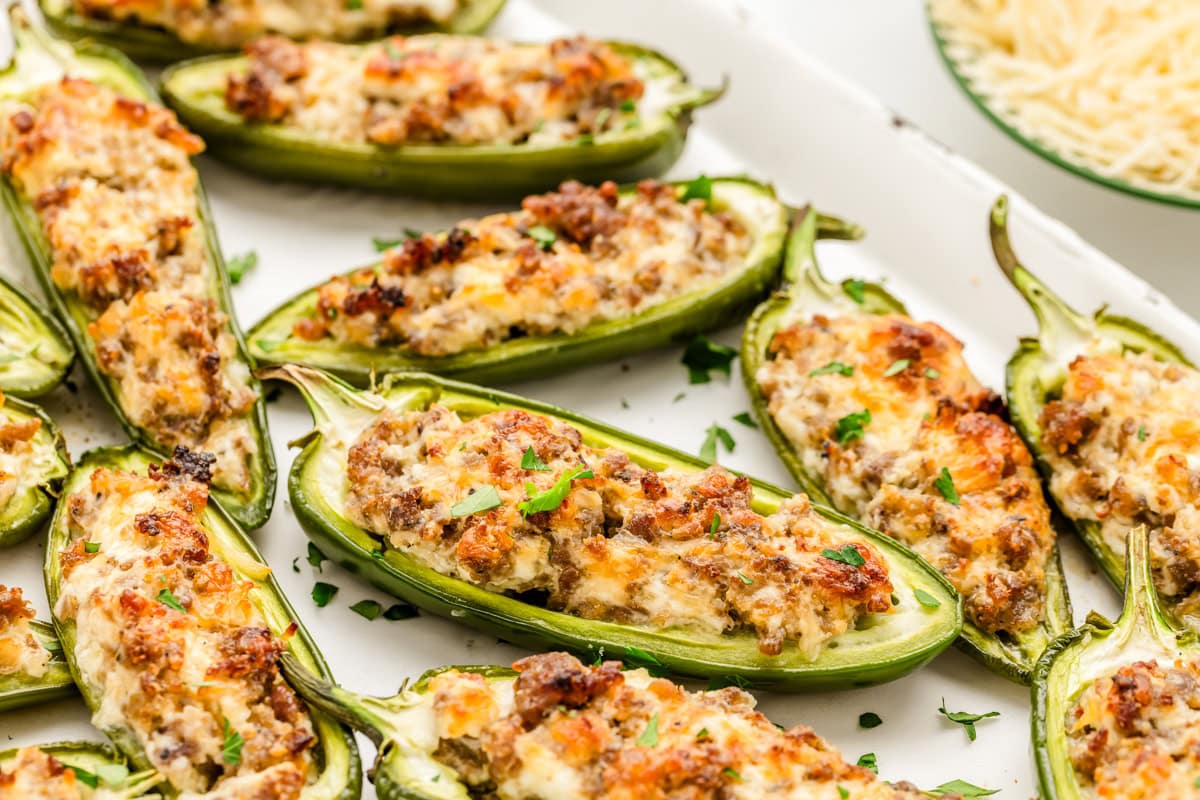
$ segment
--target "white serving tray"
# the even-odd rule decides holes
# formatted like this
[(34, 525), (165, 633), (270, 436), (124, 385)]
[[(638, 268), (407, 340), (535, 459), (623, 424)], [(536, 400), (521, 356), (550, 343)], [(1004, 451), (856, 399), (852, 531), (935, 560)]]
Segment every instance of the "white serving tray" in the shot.
[[(859, 90), (715, 0), (604, 0), (512, 0), (492, 30), (494, 35), (533, 40), (573, 31), (644, 42), (677, 57), (701, 83), (715, 84), (728, 75), (731, 90), (719, 104), (700, 112), (685, 156), (672, 175), (746, 173), (772, 182), (790, 203), (808, 202), (858, 221), (870, 231), (865, 243), (822, 245), (819, 253), (828, 274), (883, 278), (917, 317), (937, 320), (965, 341), (970, 365), (992, 387), (1002, 388), (1003, 367), (1019, 336), (1034, 331), (1033, 317), (993, 265), (986, 234), (987, 211), (1005, 185), (925, 136)], [(839, 746), (851, 762), (864, 752), (876, 752), (882, 777), (932, 787), (955, 778), (1001, 790), (1001, 798), (1027, 798), (1036, 793), (1028, 733), (1028, 690), (997, 677), (953, 649), (914, 676), (872, 689), (804, 696), (760, 694), (761, 708), (780, 725), (807, 724)], [(465, 205), (421, 203), (345, 190), (269, 184), (202, 158), (201, 168), (227, 255), (257, 249), (261, 264), (234, 290), (236, 306), (245, 328), (294, 292), (332, 274), (372, 260), (371, 236), (393, 236), (404, 228), (435, 229), (487, 209)], [(440, 618), (368, 622), (348, 609), (361, 598), (389, 599), (329, 563), (318, 576), (303, 559), (307, 541), (290, 511), (285, 479), (293, 455), (285, 443), (310, 429), (309, 417), (296, 395), (289, 390), (269, 411), (281, 473), (274, 516), (255, 536), (339, 679), (351, 689), (389, 694), (407, 677), (441, 664), (509, 662), (523, 652)], [(737, 448), (722, 463), (782, 485), (793, 485), (762, 435), (730, 420), (748, 404), (738, 379), (690, 387), (676, 347), (509, 389), (587, 414), (694, 453), (710, 423), (721, 422), (737, 437)], [(1140, 280), (1018, 197), (1013, 198), (1012, 226), (1017, 247), (1027, 264), (1078, 307), (1091, 309), (1107, 301), (1117, 311), (1143, 320), (1199, 357), (1200, 327)], [(96, 735), (80, 701), (67, 701), (0, 716), (0, 747)], [(60, 388), (45, 404), (67, 433), (73, 455), (122, 436), (90, 387), (81, 384), (77, 395)], [(1092, 607), (1113, 614), (1118, 601), (1071, 537), (1063, 546), (1078, 620)], [(0, 582), (26, 586), (45, 616), (41, 574), (42, 544), (34, 540), (0, 555)], [(943, 696), (949, 709), (1002, 714), (980, 724), (976, 743), (936, 713)], [(29, 287), (34, 283), (9, 234), (6, 271)], [(329, 606), (318, 610), (308, 595), (318, 578), (342, 589)], [(869, 731), (856, 729), (859, 713), (880, 713), (884, 725)], [(740, 324), (716, 336), (726, 344), (737, 344)], [(364, 762), (370, 765), (374, 749), (363, 739)]]

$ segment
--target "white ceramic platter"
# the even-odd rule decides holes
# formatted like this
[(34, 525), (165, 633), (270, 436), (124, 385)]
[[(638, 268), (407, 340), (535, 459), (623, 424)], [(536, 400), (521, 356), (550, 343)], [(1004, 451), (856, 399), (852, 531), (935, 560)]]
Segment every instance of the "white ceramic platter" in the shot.
[[(936, 319), (966, 343), (968, 360), (982, 379), (1000, 389), (1006, 361), (1019, 335), (1033, 332), (1033, 318), (993, 265), (986, 234), (986, 212), (1005, 184), (938, 145), (857, 89), (713, 0), (604, 0), (511, 0), (491, 32), (530, 40), (573, 31), (644, 42), (677, 57), (701, 83), (715, 84), (728, 75), (731, 90), (719, 104), (701, 111), (684, 158), (673, 175), (745, 173), (774, 182), (783, 197), (796, 205), (807, 201), (866, 225), (870, 237), (859, 245), (825, 244), (820, 251), (827, 274), (883, 278), (917, 317)], [(1028, 691), (993, 675), (954, 649), (917, 674), (874, 689), (810, 696), (761, 695), (761, 706), (778, 724), (810, 724), (854, 761), (863, 752), (876, 752), (882, 777), (932, 787), (956, 777), (1000, 790), (999, 798), (1027, 798), (1036, 793), (1028, 735)], [(436, 229), (488, 209), (463, 205), (421, 203), (358, 192), (266, 183), (202, 158), (200, 163), (227, 256), (257, 249), (261, 264), (234, 290), (237, 311), (245, 328), (298, 289), (373, 258), (371, 236), (392, 237), (405, 228)], [(300, 557), (307, 543), (287, 503), (284, 479), (293, 457), (285, 443), (310, 429), (309, 417), (294, 392), (268, 407), (282, 482), (273, 517), (255, 536), (341, 682), (356, 690), (390, 694), (404, 678), (443, 663), (509, 662), (522, 652), (440, 618), (369, 622), (348, 610), (360, 598), (388, 599), (349, 574), (327, 565), (319, 576)], [(782, 485), (792, 485), (762, 435), (730, 420), (748, 406), (739, 381), (689, 386), (678, 349), (636, 356), (535, 383), (506, 387), (694, 452), (710, 423), (721, 422), (736, 436), (737, 448), (723, 463)], [(1137, 278), (1018, 197), (1014, 197), (1012, 229), (1023, 259), (1077, 307), (1093, 308), (1107, 301), (1119, 313), (1141, 318), (1200, 358), (1200, 327)], [(93, 736), (79, 701), (0, 715), (0, 746)], [(76, 394), (60, 389), (46, 404), (67, 433), (72, 453), (122, 438), (106, 409), (84, 384)], [(1117, 600), (1071, 538), (1063, 546), (1077, 618), (1093, 608), (1112, 614)], [(0, 553), (0, 582), (27, 586), (45, 615), (38, 542)], [(1002, 713), (980, 724), (976, 743), (936, 713), (943, 697), (951, 710)], [(329, 607), (316, 609), (308, 594), (318, 578), (341, 588)], [(9, 235), (7, 271), (28, 286), (33, 282)], [(873, 730), (857, 730), (858, 714), (874, 710), (885, 722)], [(737, 344), (739, 324), (718, 334), (720, 341)], [(366, 763), (374, 753), (363, 741)]]

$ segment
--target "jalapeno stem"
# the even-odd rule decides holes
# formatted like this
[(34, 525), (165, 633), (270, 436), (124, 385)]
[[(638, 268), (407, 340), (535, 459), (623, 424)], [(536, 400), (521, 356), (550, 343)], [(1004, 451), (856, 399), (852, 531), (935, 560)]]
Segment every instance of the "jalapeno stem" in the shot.
[(391, 698), (379, 698), (353, 693), (321, 678), (303, 666), (299, 660), (289, 653), (284, 653), (280, 659), (280, 665), (290, 685), (310, 704), (339, 721), (363, 733), (381, 750), (386, 742), (393, 741), (403, 734), (405, 726), (400, 716), (408, 704), (405, 691)]
[(1126, 577), (1124, 602), (1118, 627), (1129, 631), (1131, 635), (1148, 634), (1161, 641), (1169, 648), (1173, 648), (1176, 640), (1176, 631), (1167, 620), (1155, 584), (1149, 548), (1149, 535), (1145, 525), (1140, 525), (1130, 531), (1126, 540)]
[(256, 377), (262, 380), (280, 380), (293, 384), (301, 393), (314, 418), (317, 430), (323, 435), (352, 436), (366, 428), (387, 406), (379, 396), (369, 392), (357, 391), (344, 382), (322, 371), (291, 364), (257, 370)]
[(1090, 340), (1096, 335), (1096, 327), (1092, 320), (1073, 309), (1021, 264), (1012, 246), (1008, 228), (1009, 201), (1007, 195), (1001, 195), (993, 205), (989, 219), (990, 238), (994, 256), (1000, 269), (1030, 305), (1039, 322), (1039, 340), (1044, 351), (1052, 357), (1062, 354), (1074, 344), (1076, 349), (1080, 340)]

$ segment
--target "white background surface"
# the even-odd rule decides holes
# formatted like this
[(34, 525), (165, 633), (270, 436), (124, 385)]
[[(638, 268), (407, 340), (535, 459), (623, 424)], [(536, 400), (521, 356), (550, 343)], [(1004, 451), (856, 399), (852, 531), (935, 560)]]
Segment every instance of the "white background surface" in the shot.
[[(984, 233), (987, 208), (1003, 187), (968, 165), (956, 160), (855, 92), (738, 17), (717, 15), (700, 0), (613, 0), (591, 5), (572, 0), (512, 0), (494, 32), (519, 38), (542, 38), (571, 28), (654, 44), (676, 56), (705, 84), (730, 75), (732, 90), (719, 105), (703, 111), (676, 176), (745, 172), (774, 181), (785, 199), (796, 204), (809, 199), (866, 225), (871, 235), (862, 245), (823, 245), (820, 255), (831, 276), (884, 277), (917, 317), (937, 319), (966, 342), (968, 359), (982, 379), (1000, 388), (1004, 363), (1021, 333), (1032, 333), (1032, 316), (994, 269)], [(931, 787), (957, 777), (1001, 790), (1000, 798), (1029, 798), (1036, 793), (1028, 754), (1028, 691), (993, 675), (953, 649), (914, 676), (874, 689), (806, 696), (760, 695), (762, 708), (779, 724), (809, 724), (840, 747), (851, 762), (867, 751), (876, 752), (883, 777)], [(963, 140), (1017, 164), (1001, 176), (1038, 191), (1074, 195), (1067, 211), (1082, 212), (1119, 244), (1139, 236), (1154, 240), (1157, 225), (1177, 231), (1169, 245), (1183, 264), (1185, 214), (1110, 194), (1055, 172), (990, 130), (940, 73), (914, 2), (846, 0), (839, 4), (772, 4), (795, 36), (901, 92), (893, 103), (915, 118), (961, 125)], [(234, 292), (244, 328), (300, 288), (373, 258), (371, 236), (389, 237), (406, 228), (443, 228), (480, 207), (425, 204), (343, 190), (267, 184), (202, 158), (200, 165), (227, 255), (257, 249), (261, 263)], [(388, 599), (330, 564), (319, 576), (303, 561), (306, 539), (292, 516), (282, 483), (292, 456), (285, 443), (310, 429), (309, 417), (290, 390), (268, 408), (280, 469), (281, 488), (270, 523), (254, 535), (341, 682), (356, 690), (388, 694), (406, 677), (442, 663), (507, 662), (521, 652), (439, 618), (368, 622), (348, 610), (360, 598)], [(714, 420), (731, 429), (738, 448), (722, 462), (783, 485), (792, 485), (762, 436), (730, 420), (748, 405), (738, 380), (688, 387), (678, 347), (608, 364), (513, 388), (693, 452)], [(1084, 309), (1112, 300), (1118, 311), (1150, 321), (1197, 356), (1197, 327), (1120, 268), (1018, 200), (1014, 205), (1014, 237), (1027, 262)], [(0, 716), (0, 745), (89, 736), (86, 712), (76, 700)], [(46, 404), (66, 430), (73, 454), (121, 436), (85, 384), (78, 395), (61, 390)], [(1095, 606), (1111, 614), (1117, 601), (1069, 538), (1064, 546), (1077, 619)], [(33, 541), (0, 555), (0, 581), (27, 586), (42, 610), (39, 542)], [(980, 723), (977, 743), (936, 713), (942, 697), (953, 711), (1001, 711), (1001, 718)], [(334, 583), (342, 589), (328, 608), (316, 609), (308, 596), (315, 579)], [(879, 712), (885, 723), (872, 731), (857, 730), (859, 713)], [(22, 257), (11, 255), (8, 270), (30, 282)], [(539, 13), (540, 8), (571, 16), (567, 29)], [(738, 326), (719, 333), (721, 341), (736, 344)], [(364, 741), (363, 758), (369, 765), (374, 750)]]

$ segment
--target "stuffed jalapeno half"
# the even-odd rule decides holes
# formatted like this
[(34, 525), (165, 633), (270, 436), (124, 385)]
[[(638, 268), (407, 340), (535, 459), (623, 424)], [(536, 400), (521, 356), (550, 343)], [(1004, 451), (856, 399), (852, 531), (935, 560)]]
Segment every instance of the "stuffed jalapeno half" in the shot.
[(262, 364), (296, 363), (328, 370), (358, 385), (366, 385), (374, 373), (425, 371), (486, 382), (510, 382), (618, 357), (671, 342), (719, 325), (763, 295), (776, 278), (786, 238), (787, 212), (769, 187), (741, 179), (703, 180), (711, 199), (685, 199), (688, 184), (645, 182), (622, 191), (610, 182), (595, 188), (569, 182), (554, 192), (526, 197), (520, 210), (462, 222), (448, 231), (410, 238), (387, 251), (382, 261), (303, 292), (261, 320), (247, 336), (253, 356)]
[(0, 392), (20, 398), (33, 398), (49, 392), (62, 382), (74, 361), (75, 351), (67, 333), (59, 322), (18, 287), (0, 277)]
[(769, 487), (566, 411), (515, 396), (418, 374), (392, 376), (377, 393), (358, 392), (328, 375), (300, 367), (282, 367), (264, 375), (297, 384), (317, 421), (289, 476), (289, 492), (296, 515), (321, 550), (398, 598), (525, 646), (566, 648), (587, 657), (624, 656), (681, 674), (742, 680), (792, 691), (862, 685), (893, 679), (928, 661), (952, 641), (962, 621), (958, 600), (947, 583), (909, 551), (844, 518)]
[(140, 72), (116, 53), (83, 44), (77, 49), (52, 39), (14, 9), (15, 56), (8, 69), (0, 74), (0, 148), (4, 177), (0, 189), (38, 275), (99, 390), (133, 438), (164, 454), (180, 445), (217, 454), (213, 488), (237, 520), (249, 528), (259, 527), (269, 515), (275, 484), (275, 470), (263, 402), (233, 315), (227, 278), (204, 195), (190, 157), (202, 149), (201, 141), (179, 126), (173, 114), (159, 105)]
[(393, 38), (358, 46), (320, 42), (298, 43), (277, 37), (256, 40), (241, 55), (205, 58), (173, 65), (162, 76), (163, 95), (187, 125), (204, 137), (213, 154), (248, 170), (280, 178), (340, 183), (426, 196), (511, 199), (572, 179), (588, 182), (633, 180), (661, 175), (681, 154), (693, 110), (714, 101), (722, 92), (693, 87), (680, 67), (659, 53), (635, 45), (575, 37), (544, 43), (520, 43), (476, 37), (431, 35)]
[(1148, 798), (1179, 800), (1195, 797), (1200, 779), (1200, 646), (1193, 632), (1174, 628), (1155, 588), (1154, 569), (1146, 527), (1140, 524), (1127, 538), (1124, 607), (1115, 625), (1095, 614), (1087, 624), (1055, 641), (1046, 651), (1038, 665), (1033, 686), (1032, 736), (1043, 800), (1083, 800)]
[(854, 280), (836, 286), (822, 276), (815, 260), (816, 223), (801, 211), (784, 265), (785, 289), (759, 307), (745, 328), (741, 360), (753, 410), (787, 467), (809, 495), (910, 546), (949, 579), (964, 597), (963, 646), (995, 671), (1024, 683), (1042, 650), (1055, 636), (1070, 629), (1072, 620), (1050, 515), (1030, 453), (1005, 419), (1002, 400), (973, 376), (962, 358), (962, 344), (935, 322), (915, 322), (883, 288)]
[(46, 745), (28, 746), (0, 751), (0, 800), (127, 800), (160, 798), (159, 794), (148, 794), (161, 780), (154, 770), (132, 772), (127, 761), (109, 745), (90, 742), (61, 742)]
[(640, 668), (623, 670), (619, 661), (604, 661), (588, 666), (563, 651), (523, 657), (511, 669), (493, 666), (451, 667), (430, 671), (389, 699), (363, 696), (332, 685), (285, 658), (284, 669), (305, 699), (364, 732), (379, 747), (373, 778), (379, 800), (467, 800), (484, 797), (499, 800), (625, 800), (673, 797), (703, 798), (917, 800), (927, 796), (909, 783), (888, 784), (866, 767), (851, 764), (809, 727), (781, 728), (755, 710), (755, 697), (737, 687), (695, 692)]
[(74, 684), (52, 626), (48, 623), (36, 620), (34, 610), (25, 598), (20, 588), (0, 585), (0, 712), (43, 702), (74, 694)]
[(360, 40), (390, 32), (421, 32), (435, 30), (466, 35), (482, 32), (504, 5), (504, 0), (319, 0), (250, 0), (190, 3), (173, 1), (128, 3), (115, 0), (38, 0), (43, 14), (52, 28), (65, 38), (95, 41), (119, 49), (132, 58), (159, 63), (237, 49), (258, 36), (275, 34), (297, 39), (325, 38), (348, 41)]
[(1200, 374), (1176, 346), (1138, 322), (1100, 310), (1091, 318), (1072, 309), (1018, 261), (1008, 236), (1006, 200), (1002, 198), (993, 209), (991, 224), (993, 246), (999, 265), (1033, 309), (1040, 325), (1037, 337), (1023, 339), (1007, 367), (1007, 390), (1013, 422), (1037, 456), (1053, 500), (1074, 526), (1105, 575), (1118, 587), (1125, 581), (1124, 531), (1139, 523), (1148, 526), (1154, 575), (1165, 609), (1178, 624), (1200, 630), (1200, 470), (1194, 460), (1200, 441)]
[(50, 514), (59, 485), (69, 472), (70, 461), (62, 435), (51, 419), (38, 407), (0, 393), (0, 547), (13, 545), (23, 540), (40, 528)]
[(334, 720), (303, 705), (278, 670), (279, 654), (290, 651), (310, 669), (325, 673), (324, 662), (251, 542), (218, 505), (207, 503), (213, 456), (179, 448), (172, 459), (159, 463), (148, 452), (129, 446), (94, 450), (86, 454), (68, 479), (48, 538), (45, 567), (47, 591), (62, 650), (95, 724), (140, 769), (156, 769), (172, 795), (319, 800), (354, 800), (361, 791), (360, 765), (352, 735)]

